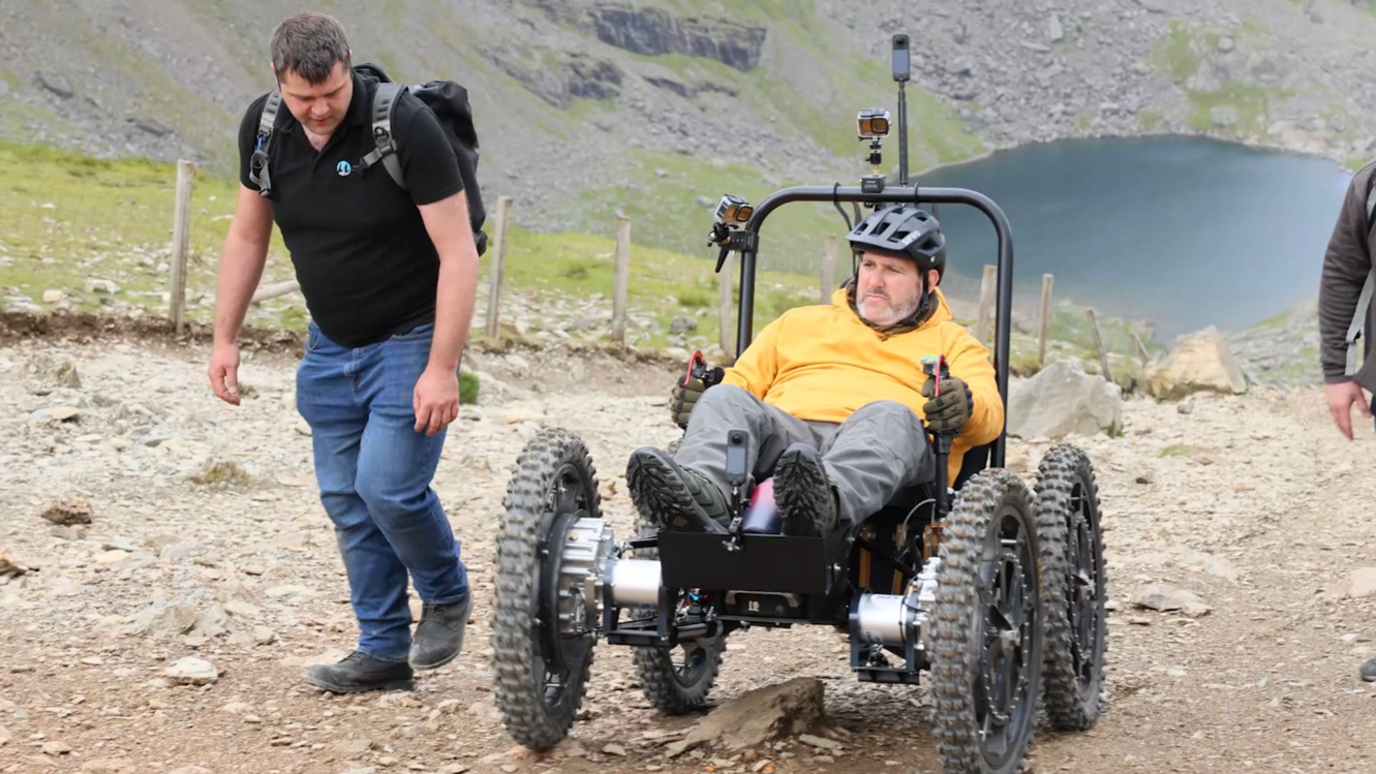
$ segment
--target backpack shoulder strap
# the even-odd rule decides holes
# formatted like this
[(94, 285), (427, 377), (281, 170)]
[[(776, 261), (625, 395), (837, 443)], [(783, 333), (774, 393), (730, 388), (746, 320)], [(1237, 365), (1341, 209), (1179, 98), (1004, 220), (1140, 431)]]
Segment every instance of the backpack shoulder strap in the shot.
[(274, 131), (276, 118), (281, 102), (281, 96), (278, 89), (273, 89), (265, 101), (259, 121), (256, 146), (251, 159), (249, 175), (251, 182), (259, 186), (260, 196), (268, 196), (271, 189), (271, 179), (268, 162), (271, 138)]
[(399, 161), (396, 155), (397, 147), (392, 130), (392, 117), (396, 103), (406, 86), (393, 82), (379, 82), (374, 96), (371, 113), (372, 129), (376, 147), (362, 159), (362, 166), (366, 169), (381, 161), (389, 174), (402, 189), (406, 188)]

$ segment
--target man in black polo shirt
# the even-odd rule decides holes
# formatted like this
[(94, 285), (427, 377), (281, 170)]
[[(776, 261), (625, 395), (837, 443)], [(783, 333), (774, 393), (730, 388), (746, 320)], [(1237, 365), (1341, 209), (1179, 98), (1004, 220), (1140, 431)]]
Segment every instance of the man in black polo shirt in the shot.
[[(397, 101), (392, 125), (407, 188), (400, 187), (380, 164), (361, 171), (360, 160), (374, 148), (369, 110), (377, 81), (354, 71), (344, 29), (328, 16), (306, 13), (287, 18), (274, 32), (270, 51), (282, 99), (270, 145), (270, 193), (265, 197), (249, 175), (266, 94), (253, 102), (244, 115), (239, 134), (242, 186), (222, 257), (209, 377), (217, 397), (237, 406), (238, 331), (261, 275), (274, 220), (283, 235), (312, 318), (297, 378), (296, 406), (311, 427), (316, 472), (323, 506), (334, 523), (360, 631), (357, 650), (340, 663), (310, 668), (308, 683), (334, 692), (413, 687), (413, 669), (437, 668), (458, 656), (471, 604), (467, 575), (448, 519), (430, 485), (449, 424), (458, 416), (457, 370), (472, 314), (479, 261), (457, 160), (434, 114), (408, 93)], [(423, 603), (423, 616), (413, 639), (407, 600), (408, 572)]]

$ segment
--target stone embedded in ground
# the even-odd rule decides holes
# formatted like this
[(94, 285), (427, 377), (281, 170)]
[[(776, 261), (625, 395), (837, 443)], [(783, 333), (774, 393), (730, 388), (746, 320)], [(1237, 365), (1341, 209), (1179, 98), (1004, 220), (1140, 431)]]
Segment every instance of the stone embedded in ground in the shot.
[(1122, 428), (1122, 405), (1121, 388), (1098, 375), (1087, 374), (1078, 358), (1068, 358), (1051, 362), (1031, 378), (1010, 380), (1007, 419), (1008, 434), (1015, 437), (1057, 439), (1071, 434), (1090, 435), (1102, 432), (1115, 432)]
[(195, 626), (198, 620), (197, 610), (181, 603), (168, 605), (156, 603), (128, 619), (126, 626), (121, 630), (124, 635), (137, 637), (150, 636), (157, 641), (165, 641), (190, 632)]
[(1347, 591), (1347, 596), (1355, 598), (1370, 596), (1376, 593), (1376, 567), (1364, 567), (1351, 571), (1350, 576), (1350, 584)]
[(1150, 394), (1160, 400), (1175, 400), (1197, 392), (1212, 392), (1224, 394), (1241, 394), (1247, 391), (1247, 381), (1231, 352), (1227, 342), (1215, 326), (1178, 337), (1171, 345), (1169, 355), (1149, 369), (1147, 375)]
[(52, 500), (46, 504), (40, 514), (42, 518), (60, 526), (91, 524), (93, 512), (90, 504), (85, 497), (78, 495), (73, 495), (65, 498)]
[(195, 657), (184, 657), (166, 669), (165, 675), (175, 683), (185, 685), (204, 685), (215, 682), (219, 675), (218, 671), (212, 663)]
[(1195, 593), (1163, 583), (1155, 583), (1142, 587), (1133, 597), (1133, 603), (1138, 607), (1156, 610), (1161, 612), (1178, 611), (1190, 617), (1198, 617), (1208, 613), (1211, 609), (1209, 605)]
[(22, 575), (28, 572), (28, 567), (14, 558), (10, 551), (4, 550), (0, 552), (0, 577), (4, 577), (10, 575)]
[(756, 747), (775, 740), (805, 732), (821, 719), (823, 708), (823, 683), (816, 678), (800, 677), (778, 684), (750, 691), (712, 711), (680, 742), (672, 743), (670, 747), (683, 752), (702, 744), (724, 749), (735, 750)]

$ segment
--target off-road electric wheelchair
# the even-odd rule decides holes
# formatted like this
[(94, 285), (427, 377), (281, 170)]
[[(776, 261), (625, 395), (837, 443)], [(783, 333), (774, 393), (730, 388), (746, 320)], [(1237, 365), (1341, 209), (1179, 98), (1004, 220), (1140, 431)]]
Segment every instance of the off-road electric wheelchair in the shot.
[[(728, 634), (744, 627), (832, 626), (850, 635), (850, 665), (859, 681), (916, 685), (926, 671), (939, 755), (947, 772), (1019, 772), (1042, 706), (1056, 730), (1086, 730), (1099, 718), (1105, 654), (1105, 572), (1097, 485), (1090, 459), (1071, 443), (1059, 443), (1043, 457), (1032, 485), (1004, 467), (1005, 436), (967, 453), (953, 487), (945, 487), (950, 435), (932, 434), (938, 469), (933, 481), (902, 493), (878, 512), (823, 537), (784, 537), (772, 518), (771, 481), (752, 481), (739, 454), (745, 432), (729, 428), (728, 470), (732, 477), (733, 516), (728, 534), (655, 530), (641, 523), (634, 538), (619, 543), (601, 513), (597, 473), (585, 444), (571, 431), (545, 428), (523, 450), (510, 481), (499, 538), (493, 639), (497, 705), (514, 740), (534, 749), (550, 749), (566, 736), (583, 699), (596, 641), (631, 646), (643, 692), (657, 710), (674, 715), (702, 708), (717, 674)], [(753, 300), (759, 231), (769, 214), (787, 202), (816, 202), (870, 206), (903, 202), (972, 205), (990, 218), (998, 235), (995, 364), (999, 394), (1007, 402), (1014, 253), (1007, 220), (995, 203), (981, 193), (957, 188), (921, 188), (907, 183), (905, 129), (906, 36), (895, 36), (895, 78), (899, 83), (900, 180), (893, 186), (878, 172), (880, 139), (888, 133), (887, 110), (861, 111), (859, 134), (870, 142), (873, 171), (858, 187), (792, 187), (775, 192), (755, 206), (729, 195), (721, 200), (711, 238), (721, 249), (718, 272), (728, 251), (740, 253), (737, 354), (752, 341)], [(944, 363), (935, 358), (913, 365), (940, 379)], [(708, 373), (701, 359), (689, 366)]]

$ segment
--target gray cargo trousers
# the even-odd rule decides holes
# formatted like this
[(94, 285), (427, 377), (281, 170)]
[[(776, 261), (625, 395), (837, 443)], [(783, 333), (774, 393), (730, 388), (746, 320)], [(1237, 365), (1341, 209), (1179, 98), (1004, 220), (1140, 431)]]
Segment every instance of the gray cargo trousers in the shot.
[(726, 472), (727, 431), (738, 428), (747, 431), (747, 465), (757, 483), (770, 476), (781, 454), (794, 442), (806, 442), (818, 450), (827, 475), (838, 494), (842, 521), (862, 521), (875, 513), (907, 487), (935, 480), (935, 458), (924, 426), (919, 416), (904, 404), (894, 401), (878, 401), (862, 406), (840, 424), (802, 420), (764, 402), (746, 390), (730, 384), (718, 384), (701, 394), (692, 412), (681, 445), (674, 458), (680, 466), (689, 467), (709, 477), (729, 497), (730, 489)]

